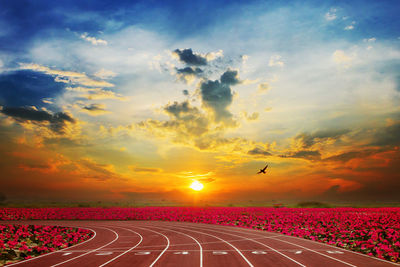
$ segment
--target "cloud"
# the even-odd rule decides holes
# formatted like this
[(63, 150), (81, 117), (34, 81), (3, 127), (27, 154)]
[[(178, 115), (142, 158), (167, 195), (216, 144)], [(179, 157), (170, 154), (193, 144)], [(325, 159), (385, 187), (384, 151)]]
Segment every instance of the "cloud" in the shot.
[(332, 57), (334, 61), (335, 62), (342, 65), (346, 68), (350, 67), (352, 61), (353, 61), (355, 57), (354, 53), (353, 55), (348, 55), (342, 50), (337, 50), (333, 53)]
[(115, 100), (126, 101), (130, 98), (125, 97), (122, 95), (109, 90), (107, 90), (100, 88), (89, 88), (78, 86), (76, 87), (67, 87), (64, 89), (75, 92), (79, 92), (82, 93), (78, 96), (91, 100), (114, 99)]
[(189, 66), (206, 66), (208, 62), (215, 60), (215, 59), (223, 57), (223, 52), (224, 51), (220, 50), (216, 52), (210, 52), (205, 54), (195, 53), (190, 48), (188, 49), (177, 49), (172, 52), (173, 56), (177, 57), (182, 63), (184, 63)]
[(279, 55), (274, 55), (272, 56), (271, 56), (269, 60), (269, 64), (267, 65), (272, 66), (277, 66), (282, 67), (284, 66), (284, 62), (280, 59), (283, 58)]
[(353, 30), (354, 29), (354, 25), (357, 23), (354, 21), (352, 21), (350, 25), (348, 25), (343, 29), (346, 30)]
[(196, 75), (201, 73), (203, 72), (200, 68), (184, 67), (186, 68), (179, 69), (177, 68), (176, 70), (178, 74), (192, 74)]
[(302, 151), (297, 151), (291, 154), (285, 155), (281, 155), (281, 157), (286, 158), (302, 158), (310, 160), (319, 160), (321, 157), (321, 155), (319, 151), (315, 150), (300, 150)]
[(192, 49), (188, 48), (190, 49), (181, 49), (183, 50), (177, 49), (173, 51), (173, 55), (177, 56), (180, 61), (190, 66), (202, 66), (207, 65), (207, 61), (206, 57), (204, 57), (198, 54), (193, 53)]
[(351, 151), (328, 157), (323, 159), (325, 161), (330, 161), (345, 162), (349, 161), (353, 159), (360, 158), (364, 158), (377, 153), (381, 152), (383, 150), (369, 149), (365, 149), (367, 150), (355, 151)]
[(221, 83), (229, 85), (235, 85), (240, 83), (241, 82), (239, 79), (238, 75), (238, 71), (234, 70), (228, 70), (224, 73), (223, 73), (220, 79)]
[(48, 104), (53, 104), (54, 102), (53, 103), (52, 98), (44, 98), (43, 97), (42, 102)]
[(58, 82), (67, 83), (78, 84), (89, 87), (114, 87), (114, 85), (106, 81), (100, 80), (96, 80), (88, 77), (85, 73), (81, 73), (72, 71), (66, 71), (54, 69), (44, 66), (38, 64), (30, 63), (20, 63), (20, 69), (31, 70), (44, 73), (50, 75), (55, 76), (55, 81)]
[(164, 109), (168, 114), (172, 115), (176, 118), (181, 118), (181, 114), (186, 115), (192, 113), (198, 113), (198, 109), (194, 107), (191, 107), (189, 102), (187, 101), (185, 101), (181, 103), (179, 103), (175, 101), (174, 103), (166, 105), (164, 108)]
[(177, 177), (187, 179), (196, 180), (200, 182), (205, 184), (210, 183), (215, 181), (217, 180), (213, 177), (209, 177), (214, 175), (214, 173), (213, 172), (203, 173), (196, 173), (189, 171), (183, 171), (185, 172), (181, 172), (176, 175)]
[(29, 70), (19, 70), (12, 72), (8, 72), (0, 74), (0, 104), (6, 106), (28, 106), (33, 105), (38, 106), (43, 105), (43, 99), (52, 98), (62, 94), (66, 85), (55, 81), (51, 76), (33, 71)]
[(220, 50), (216, 52), (210, 52), (205, 55), (206, 60), (208, 61), (212, 61), (216, 59), (216, 58), (223, 57), (223, 50)]
[(370, 145), (379, 146), (395, 146), (400, 145), (400, 122), (397, 122), (393, 124), (380, 129), (375, 133), (374, 138)]
[(97, 46), (98, 45), (107, 45), (107, 41), (101, 39), (97, 39), (94, 37), (88, 36), (88, 32), (87, 34), (86, 32), (82, 34), (81, 33), (80, 38), (89, 42), (92, 43), (92, 44)]
[(109, 79), (115, 77), (117, 74), (114, 72), (110, 70), (107, 70), (103, 68), (101, 69), (95, 73), (94, 72), (94, 76), (95, 76), (101, 79)]
[(243, 113), (246, 119), (246, 120), (251, 121), (259, 120), (258, 119), (259, 117), (259, 113), (258, 112), (254, 112), (251, 114), (250, 115), (246, 112)]
[(146, 129), (152, 131), (156, 131), (155, 134), (163, 136), (167, 134), (172, 132), (176, 137), (178, 139), (185, 135), (184, 141), (187, 137), (196, 136), (200, 136), (209, 131), (209, 125), (210, 123), (205, 114), (201, 113), (199, 109), (195, 107), (192, 107), (188, 101), (185, 101), (181, 103), (176, 102), (169, 104), (164, 107), (164, 111), (172, 118), (168, 121), (161, 121), (150, 119), (139, 123), (138, 126)]
[(336, 19), (337, 18), (336, 14), (337, 10), (338, 9), (332, 8), (325, 14), (325, 19), (329, 21), (332, 21)]
[(201, 77), (201, 74), (204, 72), (199, 68), (198, 67), (194, 68), (190, 67), (186, 67), (181, 69), (177, 68), (176, 69), (177, 76), (178, 80), (180, 80), (186, 82), (187, 84), (191, 84), (197, 77)]
[(158, 173), (162, 171), (161, 169), (157, 168), (153, 168), (139, 167), (131, 166), (129, 167), (133, 170), (132, 171), (136, 172), (153, 173)]
[(239, 137), (227, 138), (223, 136), (223, 132), (224, 128), (215, 124), (215, 122), (199, 109), (190, 105), (188, 101), (181, 102), (183, 103), (176, 102), (166, 105), (163, 109), (171, 119), (164, 121), (149, 119), (136, 124), (137, 129), (142, 129), (151, 134), (158, 137), (167, 138), (171, 139), (172, 142), (189, 146), (202, 150), (207, 150), (211, 151), (220, 150), (226, 153), (233, 152), (238, 152), (246, 154), (250, 147), (254, 147), (254, 142)]
[(364, 42), (373, 43), (377, 40), (376, 39), (375, 37), (370, 37), (372, 38), (364, 39), (363, 40)]
[(82, 107), (80, 111), (88, 114), (94, 116), (110, 113), (111, 112), (105, 109), (107, 107), (103, 104), (89, 104), (91, 105)]
[(299, 141), (300, 141), (300, 146), (304, 148), (307, 148), (311, 147), (315, 144), (326, 141), (330, 140), (335, 141), (342, 137), (344, 135), (350, 131), (346, 129), (341, 129), (343, 130), (329, 130), (317, 131), (313, 133), (303, 133), (299, 134), (294, 138)]
[(114, 166), (110, 164), (100, 164), (89, 158), (84, 158), (77, 161), (77, 167), (81, 170), (78, 172), (82, 175), (80, 176), (87, 178), (91, 178), (99, 180), (106, 180), (110, 179), (115, 178), (118, 176), (114, 171)]
[(260, 93), (268, 91), (270, 88), (269, 84), (267, 83), (260, 83), (258, 86), (258, 92)]
[(261, 156), (269, 156), (273, 155), (269, 152), (261, 148), (257, 147), (253, 148), (253, 149), (248, 151), (249, 156), (250, 155)]
[(4, 107), (0, 112), (8, 116), (13, 118), (18, 121), (24, 122), (25, 121), (31, 121), (37, 123), (50, 123), (50, 129), (54, 132), (59, 133), (63, 133), (66, 123), (76, 123), (75, 119), (70, 116), (70, 115), (66, 113), (60, 112), (53, 114), (42, 110), (40, 111), (31, 107)]
[(204, 107), (212, 112), (214, 117), (215, 122), (222, 122), (230, 126), (235, 126), (236, 122), (233, 120), (232, 115), (228, 110), (228, 108), (231, 104), (233, 99), (233, 94), (230, 85), (234, 85), (239, 83), (238, 75), (237, 71), (228, 70), (221, 75), (220, 81), (216, 80), (214, 81), (210, 80), (204, 81), (200, 83), (200, 91), (202, 102)]

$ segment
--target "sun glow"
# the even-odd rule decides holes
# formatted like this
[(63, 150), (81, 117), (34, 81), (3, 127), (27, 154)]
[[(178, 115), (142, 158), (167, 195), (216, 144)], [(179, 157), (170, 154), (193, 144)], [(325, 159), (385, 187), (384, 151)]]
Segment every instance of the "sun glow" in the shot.
[(196, 180), (194, 180), (190, 186), (190, 188), (196, 191), (198, 191), (202, 190), (204, 186), (203, 185), (203, 184)]

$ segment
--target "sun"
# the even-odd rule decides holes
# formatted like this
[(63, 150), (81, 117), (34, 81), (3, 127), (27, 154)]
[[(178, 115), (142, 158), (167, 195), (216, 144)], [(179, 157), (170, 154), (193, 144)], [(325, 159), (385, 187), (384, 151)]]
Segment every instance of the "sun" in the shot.
[(196, 180), (194, 180), (190, 186), (190, 188), (196, 191), (198, 191), (202, 190), (204, 186), (203, 185), (203, 184)]

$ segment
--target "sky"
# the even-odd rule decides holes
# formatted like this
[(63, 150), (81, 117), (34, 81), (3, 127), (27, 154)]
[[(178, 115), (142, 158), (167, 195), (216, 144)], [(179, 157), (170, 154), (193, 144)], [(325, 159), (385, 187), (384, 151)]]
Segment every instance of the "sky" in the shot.
[[(15, 1), (0, 1), (0, 192), (10, 201), (108, 201), (159, 204), (190, 204), (197, 201), (208, 205), (280, 203), (314, 200), (318, 201), (355, 203), (400, 202), (400, 26), (398, 1), (73, 1)], [(203, 184), (205, 189), (196, 193), (188, 187), (195, 180)], [(256, 173), (268, 163), (266, 175)]]

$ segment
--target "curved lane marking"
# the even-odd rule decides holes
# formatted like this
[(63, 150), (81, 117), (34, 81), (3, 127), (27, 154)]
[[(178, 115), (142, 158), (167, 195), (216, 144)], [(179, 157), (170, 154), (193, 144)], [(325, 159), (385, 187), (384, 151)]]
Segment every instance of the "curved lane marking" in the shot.
[(235, 246), (225, 240), (211, 234), (206, 233), (193, 230), (191, 230), (186, 228), (182, 228), (180, 229), (184, 229), (188, 231), (195, 232), (202, 234), (208, 235), (213, 237), (217, 239), (222, 241), (230, 246), (245, 260), (249, 266), (254, 267), (254, 266)]
[[(297, 246), (310, 251), (329, 258), (340, 262), (353, 267), (358, 267), (354, 265), (336, 258), (330, 256), (308, 248), (297, 244), (282, 240), (275, 238), (270, 238), (272, 239), (283, 242), (296, 246)], [(225, 230), (225, 231), (229, 231), (238, 233), (238, 231), (229, 230)], [(252, 233), (249, 234), (258, 235), (254, 233)], [(210, 229), (207, 227), (202, 227), (205, 228)]]
[(153, 267), (154, 265), (161, 257), (169, 247), (170, 245), (170, 241), (168, 237), (163, 234), (156, 231), (145, 228), (134, 226), (132, 227), (138, 228), (144, 230), (150, 231), (161, 235), (166, 238), (167, 242), (167, 246), (165, 248), (160, 254), (151, 264), (149, 267)]
[(94, 252), (102, 248), (107, 246), (112, 243), (116, 241), (119, 237), (118, 233), (117, 233), (111, 229), (104, 227), (100, 227), (98, 228), (103, 228), (113, 232), (116, 236), (116, 238), (110, 242), (96, 249), (92, 250), (88, 252), (75, 257), (59, 263), (50, 266), (53, 267), (58, 266), (62, 264), (66, 263), (81, 257)]
[(203, 267), (203, 250), (201, 245), (196, 238), (193, 237), (189, 235), (182, 232), (177, 231), (169, 229), (159, 228), (161, 227), (149, 226), (151, 227), (159, 229), (163, 229), (169, 231), (175, 232), (187, 236), (192, 239), (198, 244), (200, 251), (200, 267)]
[[(243, 240), (248, 240), (259, 244), (270, 249), (275, 252), (288, 259), (303, 267), (307, 267), (306, 266), (295, 260), (286, 255), (271, 247), (256, 240), (242, 236), (234, 234), (224, 232), (224, 234), (226, 234), (237, 237), (243, 238)], [(216, 230), (212, 230), (206, 227), (197, 227), (204, 230), (208, 230), (210, 231), (217, 232), (221, 233), (221, 232)], [(258, 254), (253, 252), (255, 252), (255, 251), (251, 252), (254, 254)]]
[[(324, 245), (330, 247), (328, 248), (333, 248), (343, 250), (344, 252), (348, 252), (361, 256), (380, 261), (398, 266), (400, 266), (399, 264), (389, 261), (375, 257), (365, 254), (356, 252), (354, 251), (345, 249), (340, 247), (336, 247), (325, 243), (317, 243), (320, 245)], [(286, 235), (282, 234), (276, 235), (278, 238), (278, 236), (282, 237), (286, 237), (303, 241), (306, 241), (314, 243), (315, 241), (310, 240), (299, 237)], [(260, 231), (258, 230), (245, 228), (243, 227), (235, 227), (236, 229), (240, 229), (250, 233), (250, 234), (260, 236), (257, 234), (253, 232), (255, 231)], [(276, 236), (269, 236), (265, 238), (271, 238), (271, 239)], [(229, 230), (225, 230), (228, 231), (238, 232), (239, 231)], [(326, 250), (319, 249), (315, 249), (318, 250), (324, 251)], [(218, 226), (225, 226), (223, 225), (215, 225)], [(228, 226), (232, 228), (234, 227), (232, 226)]]
[(130, 229), (122, 227), (115, 226), (111, 226), (114, 227), (124, 229), (134, 233), (140, 236), (140, 241), (134, 246), (127, 250), (121, 254), (113, 258), (101, 265), (98, 266), (101, 267), (102, 267), (106, 265), (120, 257), (125, 254), (129, 252), (138, 246), (143, 240), (143, 236), (136, 232)]
[[(400, 264), (395, 263), (390, 261), (375, 257), (365, 254), (356, 252), (351, 250), (349, 250), (339, 247), (335, 247), (328, 244), (323, 243), (321, 244), (326, 245), (333, 248), (337, 249), (342, 250), (345, 252), (350, 252), (357, 255), (367, 257), (374, 260), (378, 260), (386, 263), (390, 263), (397, 266), (400, 266)], [(303, 240), (305, 240), (311, 242), (316, 242), (308, 239), (304, 239), (299, 237), (284, 235), (282, 236), (287, 237)]]
[[(68, 249), (73, 248), (77, 246), (81, 245), (88, 242), (92, 240), (96, 237), (96, 231), (92, 229), (88, 228), (80, 227), (75, 227), (77, 228), (86, 229), (91, 231), (95, 234), (91, 238), (81, 243), (79, 243), (75, 245), (62, 249), (52, 252), (44, 254), (28, 259), (18, 262), (6, 265), (8, 266), (12, 266), (17, 265), (22, 263), (26, 263), (26, 262), (35, 260), (39, 258), (40, 258), (64, 251)], [(69, 227), (73, 227), (75, 226), (71, 226)]]

